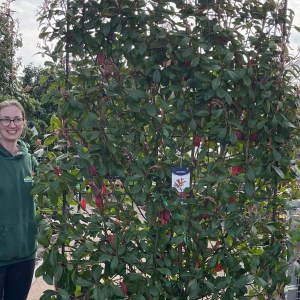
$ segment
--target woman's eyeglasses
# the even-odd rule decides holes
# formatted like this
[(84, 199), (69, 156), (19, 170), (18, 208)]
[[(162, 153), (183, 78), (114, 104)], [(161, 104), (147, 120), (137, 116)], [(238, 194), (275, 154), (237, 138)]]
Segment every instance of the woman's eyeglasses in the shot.
[(4, 119), (0, 119), (1, 124), (5, 127), (7, 127), (11, 125), (11, 122), (13, 122), (15, 126), (21, 126), (23, 124), (24, 120), (23, 118), (17, 118), (10, 120), (12, 119), (5, 118)]

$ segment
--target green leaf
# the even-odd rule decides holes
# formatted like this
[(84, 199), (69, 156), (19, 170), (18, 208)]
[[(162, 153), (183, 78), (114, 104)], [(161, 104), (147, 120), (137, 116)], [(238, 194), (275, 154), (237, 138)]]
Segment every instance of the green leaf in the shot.
[(113, 271), (117, 268), (119, 261), (117, 256), (114, 256), (112, 260), (111, 261), (110, 266), (112, 271)]
[(194, 51), (193, 48), (186, 48), (188, 49), (184, 49), (183, 52), (183, 58), (187, 58), (191, 55), (192, 55)]
[(89, 287), (93, 285), (93, 283), (91, 281), (83, 279), (84, 278), (78, 278), (78, 280), (77, 278), (75, 282), (76, 284), (77, 285), (78, 285), (82, 287)]
[(246, 172), (247, 178), (249, 181), (254, 181), (255, 179), (255, 174), (254, 170), (252, 166), (248, 166), (247, 173)]
[(251, 275), (247, 275), (245, 276), (241, 276), (234, 284), (236, 287), (241, 288), (245, 287), (246, 286), (253, 281), (253, 276)]
[(229, 75), (229, 76), (234, 82), (239, 80), (239, 74), (237, 72), (229, 70), (227, 70), (227, 72)]
[(129, 96), (135, 100), (139, 100), (140, 99), (145, 98), (146, 95), (144, 91), (138, 89), (134, 89), (134, 90), (129, 91)]
[(243, 81), (246, 86), (249, 87), (250, 87), (252, 82), (250, 77), (246, 76), (244, 78), (243, 76)]
[(188, 289), (189, 289), (193, 290), (197, 288), (198, 284), (197, 279), (195, 278), (191, 280), (188, 284)]
[(158, 271), (163, 274), (169, 276), (171, 276), (171, 272), (169, 268), (157, 268)]
[(284, 121), (283, 123), (283, 127), (288, 128), (294, 128), (294, 129), (298, 127), (296, 126), (292, 123), (288, 121)]
[(56, 266), (57, 264), (57, 255), (56, 251), (52, 250), (49, 257), (49, 261), (52, 266)]
[(281, 169), (276, 166), (272, 165), (273, 170), (274, 169), (278, 176), (280, 176), (283, 180), (285, 177), (285, 176)]
[(51, 136), (53, 135), (49, 136), (44, 140), (44, 145), (48, 146), (53, 144), (57, 141), (57, 137), (55, 136)]
[(57, 288), (58, 293), (62, 300), (68, 300), (70, 299), (69, 294), (66, 290), (61, 288)]
[(191, 62), (191, 67), (195, 67), (199, 64), (200, 60), (200, 56), (196, 56)]
[(212, 85), (213, 90), (216, 90), (221, 84), (220, 78), (218, 77), (214, 79), (213, 78)]
[(98, 279), (100, 279), (102, 275), (102, 271), (100, 266), (96, 266), (96, 267), (97, 268), (93, 269), (92, 274), (93, 280), (96, 282), (100, 280)]
[(230, 52), (229, 53), (228, 52), (224, 58), (224, 62), (226, 63), (230, 63), (232, 60), (234, 56), (234, 53)]
[(122, 290), (119, 286), (115, 285), (110, 285), (110, 288), (113, 294), (116, 296), (124, 298), (124, 294)]
[(160, 292), (158, 288), (159, 287), (154, 286), (150, 286), (149, 289), (150, 294), (155, 297), (159, 296)]
[(300, 31), (300, 27), (299, 27), (295, 25), (294, 26), (293, 25), (294, 29), (298, 31), (299, 33)]
[(159, 70), (155, 70), (153, 74), (153, 79), (154, 83), (155, 83), (159, 84), (161, 80), (161, 74)]
[(215, 289), (215, 287), (213, 283), (207, 280), (205, 280), (204, 283), (211, 291), (214, 291)]
[(130, 264), (135, 264), (139, 262), (137, 257), (135, 255), (131, 254), (125, 254), (127, 255), (123, 255), (125, 256), (123, 257), (126, 262)]
[(281, 161), (282, 157), (281, 155), (277, 150), (273, 149), (272, 151), (274, 159), (277, 161)]
[(81, 244), (78, 248), (77, 247), (73, 253), (74, 257), (74, 258), (78, 259), (82, 258), (83, 255), (86, 249), (86, 245), (84, 243), (82, 246)]
[(236, 144), (237, 140), (237, 136), (236, 133), (231, 133), (229, 136), (230, 143), (233, 145)]
[(47, 300), (52, 299), (52, 295), (53, 297), (56, 293), (56, 292), (51, 290), (47, 290), (43, 292), (43, 295), (38, 299), (43, 300)]
[(104, 291), (100, 286), (96, 286), (94, 290), (93, 291), (93, 298), (96, 299), (103, 300), (107, 299), (106, 295), (105, 295)]
[(54, 129), (61, 129), (62, 125), (62, 123), (60, 119), (54, 115), (51, 117), (50, 123), (51, 125)]
[(144, 53), (145, 53), (147, 49), (147, 45), (145, 41), (143, 41), (143, 42), (139, 44), (138, 49), (138, 51), (140, 55), (144, 55)]
[(265, 225), (268, 230), (273, 234), (275, 234), (277, 229), (276, 228), (274, 225), (270, 224), (267, 224)]
[(108, 22), (106, 23), (104, 23), (103, 26), (103, 32), (104, 36), (108, 36), (108, 35), (110, 31), (110, 23)]
[(99, 257), (99, 261), (102, 262), (110, 261), (113, 257), (112, 255), (104, 254), (103, 254)]
[(64, 271), (62, 266), (60, 265), (58, 265), (54, 270), (54, 281), (55, 283), (59, 282), (63, 274), (63, 270)]
[(131, 281), (137, 281), (144, 280), (144, 276), (143, 278), (142, 274), (136, 273), (130, 273), (125, 276)]
[(254, 194), (255, 188), (254, 182), (252, 181), (247, 180), (245, 184), (245, 192), (248, 197), (252, 196)]
[(192, 130), (190, 131), (195, 131), (197, 127), (197, 125), (195, 119), (191, 119), (190, 123), (189, 124), (189, 128)]
[(218, 139), (223, 140), (226, 136), (227, 132), (227, 128), (220, 128), (218, 135)]
[(194, 112), (195, 117), (196, 116), (203, 117), (209, 116), (209, 112), (206, 110), (201, 110)]
[(191, 280), (188, 285), (189, 299), (194, 300), (198, 299), (199, 290), (199, 286), (198, 282), (196, 278), (195, 278)]
[(257, 277), (256, 276), (255, 281), (257, 281), (261, 287), (267, 287), (268, 285), (268, 283), (261, 277)]
[(151, 104), (147, 104), (146, 106), (146, 110), (149, 116), (150, 115), (151, 117), (155, 117), (156, 115), (156, 109), (155, 105)]

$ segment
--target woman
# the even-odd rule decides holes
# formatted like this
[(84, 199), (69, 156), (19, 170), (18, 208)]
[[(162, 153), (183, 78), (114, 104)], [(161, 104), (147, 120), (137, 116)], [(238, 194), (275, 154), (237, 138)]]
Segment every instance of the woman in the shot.
[(21, 104), (15, 100), (6, 100), (0, 103), (0, 208), (0, 299), (5, 300), (25, 300), (29, 292), (33, 276), (35, 266), (36, 242), (35, 207), (32, 195), (31, 195), (33, 171), (36, 167), (37, 163), (35, 159), (29, 154), (26, 145), (20, 139), (26, 125), (25, 111)]

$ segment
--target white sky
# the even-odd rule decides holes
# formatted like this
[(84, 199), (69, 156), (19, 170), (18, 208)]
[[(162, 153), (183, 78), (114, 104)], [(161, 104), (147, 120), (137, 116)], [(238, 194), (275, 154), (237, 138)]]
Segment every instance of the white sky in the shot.
[(23, 46), (19, 50), (17, 54), (18, 57), (21, 57), (23, 67), (28, 65), (31, 63), (38, 66), (42, 66), (44, 62), (44, 58), (39, 54), (35, 54), (40, 50), (36, 47), (40, 40), (38, 39), (39, 31), (37, 20), (37, 10), (39, 6), (43, 3), (43, 0), (14, 0), (11, 6), (13, 11), (15, 11), (14, 17), (19, 20), (19, 29), (22, 36)]
[[(37, 20), (36, 22), (37, 15), (36, 15), (38, 7), (43, 4), (43, 0), (15, 0), (12, 4), (12, 9), (16, 12), (15, 16), (19, 21), (20, 31), (22, 35), (23, 46), (18, 52), (18, 56), (22, 58), (22, 65), (26, 66), (31, 63), (42, 66), (45, 59), (39, 54), (35, 54), (40, 50), (36, 47), (39, 42), (38, 36), (39, 32), (38, 25)], [(295, 16), (293, 25), (300, 27), (300, 9), (299, 0), (288, 0), (288, 7), (295, 11)], [(291, 47), (296, 51), (300, 46), (300, 33), (293, 30), (290, 42)]]

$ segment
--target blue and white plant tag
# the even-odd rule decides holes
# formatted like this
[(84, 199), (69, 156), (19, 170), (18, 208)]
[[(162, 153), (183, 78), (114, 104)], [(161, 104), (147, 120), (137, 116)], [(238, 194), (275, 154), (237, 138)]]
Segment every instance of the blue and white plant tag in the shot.
[(177, 191), (182, 193), (183, 192), (185, 188), (190, 188), (190, 169), (187, 167), (173, 167), (172, 170), (172, 187), (174, 187), (178, 190)]

